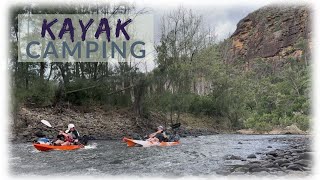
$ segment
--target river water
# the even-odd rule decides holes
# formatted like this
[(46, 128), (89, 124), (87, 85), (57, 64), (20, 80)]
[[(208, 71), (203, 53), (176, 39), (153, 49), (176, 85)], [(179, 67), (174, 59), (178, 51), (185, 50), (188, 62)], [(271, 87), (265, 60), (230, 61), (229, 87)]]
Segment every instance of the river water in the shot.
[[(41, 152), (36, 150), (31, 143), (12, 144), (10, 147), (10, 153), (9, 160), (10, 174), (15, 175), (96, 175), (123, 175), (146, 176), (160, 176), (165, 177), (186, 176), (213, 175), (230, 164), (239, 163), (244, 163), (241, 161), (225, 161), (223, 157), (230, 154), (245, 158), (250, 154), (258, 152), (264, 153), (279, 148), (283, 148), (289, 145), (271, 140), (277, 138), (286, 138), (290, 139), (304, 137), (297, 135), (248, 135), (221, 134), (217, 135), (181, 138), (181, 145), (169, 147), (147, 147), (149, 148), (138, 147), (128, 148), (126, 144), (120, 141), (91, 141), (87, 147), (83, 149), (72, 151), (59, 151)], [(273, 148), (266, 148), (271, 145)], [(258, 160), (261, 157), (257, 155)]]

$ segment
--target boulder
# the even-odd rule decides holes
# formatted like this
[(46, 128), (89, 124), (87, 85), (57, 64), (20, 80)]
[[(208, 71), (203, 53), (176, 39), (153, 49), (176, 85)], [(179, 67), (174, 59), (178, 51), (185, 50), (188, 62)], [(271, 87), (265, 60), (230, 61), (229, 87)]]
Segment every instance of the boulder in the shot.
[(274, 163), (274, 164), (278, 164), (280, 167), (282, 164), (289, 163), (290, 163), (290, 161), (286, 159), (277, 159), (279, 160), (275, 160)]
[(299, 155), (298, 159), (302, 159), (311, 160), (312, 158), (311, 154), (309, 153), (303, 153)]
[(290, 162), (288, 163), (284, 163), (279, 166), (282, 167), (287, 167), (293, 164)]
[(292, 124), (291, 126), (286, 126), (288, 127), (284, 128), (285, 133), (296, 134), (305, 134), (305, 132), (299, 129), (296, 124)]
[(251, 172), (264, 172), (262, 171), (269, 172), (270, 170), (268, 168), (258, 167), (254, 168), (248, 170)]
[(253, 154), (251, 154), (246, 157), (248, 158), (255, 158), (257, 157)]
[(309, 167), (311, 165), (311, 161), (303, 159), (299, 160), (293, 163), (296, 164), (300, 165), (304, 167)]
[(242, 130), (238, 130), (235, 132), (242, 134), (254, 134), (255, 133), (254, 130), (250, 129), (240, 129)]
[(274, 157), (277, 157), (278, 155), (279, 154), (275, 151), (271, 151), (267, 153), (266, 154), (266, 155), (270, 155)]
[(232, 171), (235, 172), (244, 172), (245, 173), (249, 171), (249, 168), (244, 166), (241, 166), (236, 168)]
[(270, 130), (269, 134), (306, 134), (306, 133), (298, 128), (296, 124), (293, 124), (284, 128), (274, 128), (271, 132)]
[(223, 158), (226, 160), (241, 160), (243, 159), (239, 156), (231, 155), (227, 155)]
[(299, 171), (303, 171), (303, 167), (297, 164), (292, 164), (288, 166), (287, 169), (290, 170)]
[(280, 166), (278, 164), (272, 163), (268, 163), (266, 164), (265, 164), (261, 167), (268, 168), (278, 168), (279, 170)]

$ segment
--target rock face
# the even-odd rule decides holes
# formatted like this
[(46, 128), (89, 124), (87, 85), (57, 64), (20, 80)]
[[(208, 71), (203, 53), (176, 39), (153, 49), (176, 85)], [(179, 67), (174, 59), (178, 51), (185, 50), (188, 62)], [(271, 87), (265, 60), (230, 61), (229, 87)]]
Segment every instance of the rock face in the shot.
[[(310, 25), (310, 13), (308, 7), (304, 6), (268, 6), (251, 13), (237, 24), (237, 28), (230, 38), (226, 55), (226, 59), (230, 62), (244, 60), (247, 68), (248, 67), (249, 69), (252, 64), (253, 59), (258, 58), (265, 58), (272, 61), (278, 61), (284, 57), (300, 58), (310, 46), (310, 34), (311, 30)], [(298, 47), (297, 43), (301, 43), (302, 41), (306, 42), (307, 48)]]

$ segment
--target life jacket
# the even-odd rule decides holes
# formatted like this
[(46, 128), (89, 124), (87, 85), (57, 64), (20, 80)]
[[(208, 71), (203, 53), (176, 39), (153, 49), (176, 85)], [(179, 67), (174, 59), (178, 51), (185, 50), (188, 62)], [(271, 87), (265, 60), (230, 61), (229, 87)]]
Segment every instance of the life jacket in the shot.
[(73, 142), (73, 140), (68, 134), (64, 133), (63, 134), (65, 143), (66, 142)]
[(72, 143), (75, 139), (79, 139), (79, 134), (77, 130), (71, 131), (67, 130), (65, 131), (66, 133), (72, 141), (71, 141)]

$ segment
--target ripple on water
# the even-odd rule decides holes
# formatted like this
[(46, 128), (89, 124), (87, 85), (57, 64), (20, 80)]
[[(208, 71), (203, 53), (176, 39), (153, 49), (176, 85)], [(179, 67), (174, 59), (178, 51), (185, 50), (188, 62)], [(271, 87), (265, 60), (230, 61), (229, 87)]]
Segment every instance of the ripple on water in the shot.
[(84, 147), (86, 148), (83, 149), (96, 149), (97, 147), (97, 143), (94, 143), (90, 144)]
[[(10, 166), (15, 174), (21, 175), (27, 172), (31, 174), (35, 172), (38, 174), (63, 174), (72, 172), (89, 175), (118, 175), (126, 173), (130, 174), (152, 176), (171, 175), (193, 175), (214, 174), (217, 169), (232, 162), (224, 161), (223, 158), (226, 154), (230, 154), (246, 158), (249, 154), (259, 152), (263, 153), (269, 150), (266, 146), (271, 146), (275, 149), (285, 145), (282, 141), (268, 141), (279, 136), (255, 136), (233, 135), (222, 135), (207, 136), (195, 138), (191, 137), (181, 139), (181, 145), (169, 147), (131, 148), (127, 148), (126, 144), (119, 141), (94, 141), (84, 148), (76, 151), (62, 151), (40, 152), (36, 150), (30, 143), (18, 144), (11, 144), (11, 151)], [(284, 136), (289, 140), (294, 138), (294, 136)], [(237, 143), (242, 141), (242, 145)], [(244, 163), (239, 161), (234, 163)]]

